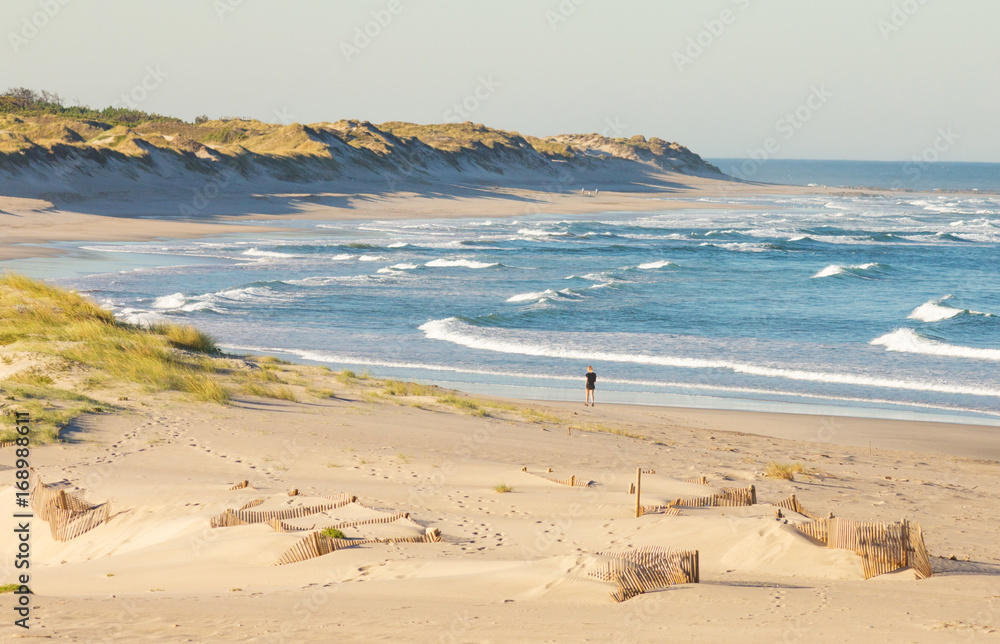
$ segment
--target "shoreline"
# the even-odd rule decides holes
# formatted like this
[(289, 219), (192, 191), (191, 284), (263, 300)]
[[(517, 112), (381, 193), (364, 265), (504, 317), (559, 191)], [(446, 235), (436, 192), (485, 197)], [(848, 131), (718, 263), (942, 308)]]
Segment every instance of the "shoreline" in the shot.
[[(190, 188), (180, 187), (176, 192), (122, 193), (85, 198), (75, 193), (54, 201), (39, 197), (0, 196), (0, 227), (5, 237), (0, 243), (0, 261), (59, 255), (66, 251), (45, 245), (53, 242), (146, 241), (161, 239), (189, 239), (236, 232), (276, 233), (291, 230), (280, 225), (281, 220), (349, 221), (448, 218), (489, 218), (555, 214), (577, 215), (600, 212), (699, 209), (717, 209), (722, 205), (698, 200), (709, 198), (748, 198), (761, 195), (858, 195), (894, 197), (901, 195), (932, 195), (936, 193), (764, 184), (668, 174), (664, 185), (635, 186), (633, 191), (602, 190), (598, 196), (525, 188), (443, 185), (431, 190), (426, 186), (401, 186), (397, 192), (385, 192), (372, 185), (332, 185), (334, 191), (249, 194), (224, 194), (206, 202), (195, 220), (178, 214)], [(726, 209), (757, 209), (753, 204), (725, 204)], [(269, 225), (252, 225), (265, 220)]]

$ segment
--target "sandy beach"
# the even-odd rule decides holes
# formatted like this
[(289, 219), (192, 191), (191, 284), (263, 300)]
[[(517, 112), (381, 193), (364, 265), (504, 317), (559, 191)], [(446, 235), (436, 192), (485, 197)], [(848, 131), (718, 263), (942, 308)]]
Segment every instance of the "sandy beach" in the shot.
[[(440, 401), (442, 392), (391, 395), (382, 381), (346, 377), (314, 367), (268, 365), (298, 402), (240, 395), (227, 406), (191, 402), (174, 393), (144, 394), (135, 386), (88, 392), (120, 411), (80, 417), (63, 430), (64, 442), (32, 449), (32, 462), (41, 481), (96, 502), (111, 501), (110, 520), (71, 541), (55, 541), (41, 521), (35, 521), (32, 545), (36, 624), (30, 634), (58, 641), (417, 641), (769, 641), (994, 641), (1000, 605), (1000, 556), (994, 534), (999, 475), (993, 428), (634, 406), (477, 400), (483, 414)], [(348, 537), (377, 533), (388, 538), (436, 528), (440, 543), (374, 543), (286, 565), (273, 565), (303, 535), (262, 524), (209, 528), (212, 517), (262, 499), (261, 508), (285, 508), (343, 494), (357, 497), (350, 508), (296, 520), (300, 527), (405, 511), (418, 528), (345, 528)], [(815, 515), (890, 522), (904, 518), (922, 525), (935, 575), (918, 582), (910, 569), (865, 580), (859, 555), (826, 547), (792, 527), (808, 519), (791, 511), (776, 520), (774, 504), (793, 495)], [(617, 604), (608, 596), (615, 586), (591, 577), (599, 562), (594, 552), (657, 545), (700, 551), (701, 583), (677, 585)], [(628, 488), (638, 466), (656, 471), (643, 477), (643, 505), (755, 485), (756, 506), (685, 508), (678, 516), (650, 513), (636, 519)], [(772, 480), (763, 473), (770, 462), (802, 465), (794, 480)], [(904, 450), (906, 435), (922, 437), (918, 451)], [(589, 484), (570, 487), (548, 479), (571, 477)], [(2, 450), (3, 470), (12, 471), (14, 453)], [(5, 622), (4, 639), (25, 636)], [(13, 487), (5, 481), (1, 494), (12, 505)], [(708, 485), (684, 482), (704, 475)], [(251, 488), (230, 489), (245, 479)], [(11, 572), (9, 550), (2, 565)], [(8, 514), (3, 530), (15, 528)]]
[[(186, 204), (201, 186), (193, 183), (181, 184), (174, 191), (100, 192), (85, 198), (78, 193), (25, 197), (0, 196), (0, 228), (5, 232), (0, 243), (0, 261), (57, 253), (46, 243), (81, 241), (142, 241), (154, 239), (181, 239), (235, 232), (233, 226), (222, 222), (240, 222), (239, 232), (281, 231), (280, 220), (305, 219), (328, 221), (438, 218), (513, 217), (537, 214), (579, 214), (610, 211), (688, 210), (718, 207), (717, 199), (752, 197), (761, 194), (872, 194), (876, 191), (744, 183), (661, 172), (656, 183), (626, 191), (600, 190), (598, 194), (523, 188), (444, 186), (429, 190), (423, 185), (387, 192), (384, 185), (343, 185), (341, 191), (248, 194), (239, 191), (207, 200), (195, 219), (181, 214), (178, 206)], [(267, 219), (267, 226), (248, 223)], [(728, 208), (752, 207), (729, 203)]]

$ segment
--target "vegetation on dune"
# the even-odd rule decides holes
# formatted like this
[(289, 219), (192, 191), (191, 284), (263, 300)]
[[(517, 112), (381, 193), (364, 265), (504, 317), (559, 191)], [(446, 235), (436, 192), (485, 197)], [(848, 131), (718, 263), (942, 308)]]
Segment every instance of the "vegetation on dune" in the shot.
[[(501, 157), (531, 168), (543, 167), (549, 162), (614, 156), (665, 167), (713, 168), (682, 146), (653, 137), (610, 138), (595, 134), (537, 138), (469, 122), (423, 125), (396, 121), (377, 124), (352, 119), (306, 125), (295, 123), (283, 125), (242, 118), (211, 119), (203, 114), (192, 121), (121, 107), (95, 109), (84, 106), (66, 106), (58, 94), (24, 88), (10, 88), (0, 96), (0, 167), (14, 168), (41, 159), (80, 157), (104, 166), (110, 158), (132, 158), (150, 166), (153, 150), (174, 154), (188, 170), (210, 174), (225, 170), (247, 175), (257, 166), (281, 180), (302, 181), (331, 176), (341, 168), (343, 151), (351, 151), (351, 164), (377, 173), (403, 169), (407, 174), (431, 161), (459, 167), (464, 154), (480, 154), (475, 163), (503, 172), (495, 163)], [(401, 154), (397, 161), (388, 159), (397, 149)]]
[(319, 533), (327, 537), (338, 539), (345, 539), (346, 537), (344, 533), (340, 530), (335, 528), (326, 528)]
[[(218, 369), (210, 357), (218, 351), (211, 338), (192, 327), (167, 324), (155, 325), (147, 329), (117, 321), (110, 312), (76, 294), (17, 274), (0, 274), (0, 345), (10, 351), (51, 357), (68, 369), (94, 370), (114, 380), (138, 384), (150, 391), (173, 390), (188, 393), (198, 400), (224, 403), (229, 400), (230, 390), (211, 376)], [(49, 437), (74, 416), (101, 406), (97, 401), (52, 386), (53, 376), (37, 366), (14, 375), (0, 385), (7, 399), (27, 408), (47, 429)], [(82, 404), (51, 406), (56, 401), (75, 401)]]
[(786, 464), (771, 461), (765, 468), (763, 475), (768, 478), (793, 481), (796, 474), (802, 474), (808, 476), (814, 476), (816, 473), (809, 470), (800, 463)]

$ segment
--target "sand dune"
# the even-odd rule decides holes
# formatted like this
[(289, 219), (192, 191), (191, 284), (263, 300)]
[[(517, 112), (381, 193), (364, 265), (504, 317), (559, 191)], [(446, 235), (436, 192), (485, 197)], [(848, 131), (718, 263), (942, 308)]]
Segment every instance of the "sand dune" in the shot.
[[(500, 412), (483, 418), (425, 404), (420, 408), (371, 397), (375, 383), (337, 384), (313, 368), (287, 366), (283, 370), (336, 388), (336, 399), (301, 398), (302, 403), (246, 398), (226, 407), (183, 402), (168, 394), (129, 400), (127, 413), (86, 417), (73, 423), (70, 443), (36, 448), (32, 458), (41, 480), (113, 505), (110, 521), (68, 542), (56, 542), (37, 521), (33, 544), (37, 634), (74, 642), (116, 637), (122, 641), (303, 641), (407, 639), (422, 641), (642, 641), (708, 639), (712, 641), (866, 641), (876, 632), (894, 641), (988, 640), (996, 629), (996, 576), (1000, 568), (994, 533), (998, 464), (946, 455), (949, 437), (939, 426), (910, 424), (911, 431), (928, 435), (924, 454), (810, 441), (822, 419), (803, 417), (783, 427), (784, 438), (764, 437), (773, 415), (617, 406), (582, 409), (570, 404), (532, 405), (563, 420), (542, 425)], [(807, 518), (787, 510), (776, 520), (774, 503), (792, 493), (812, 512), (877, 521), (908, 519), (922, 523), (937, 575), (918, 582), (910, 569), (865, 580), (858, 554), (826, 548), (793, 528)], [(617, 604), (609, 597), (615, 586), (591, 576), (605, 560), (594, 553), (647, 545), (699, 550), (702, 583), (678, 585)], [(437, 528), (441, 543), (371, 543), (288, 565), (273, 564), (312, 528), (395, 515), (409, 512), (408, 522), (347, 526), (345, 537), (401, 538)], [(651, 513), (636, 519), (628, 487), (638, 465), (656, 471), (643, 477), (644, 503), (655, 504), (754, 484), (759, 503), (745, 507), (683, 508), (679, 516)], [(271, 511), (326, 502), (344, 493), (358, 502), (286, 521), (303, 532), (278, 532), (265, 523), (211, 529), (211, 518), (251, 503), (254, 511)], [(768, 462), (801, 462), (811, 473), (786, 482), (761, 476)], [(836, 419), (840, 427), (863, 426), (875, 442), (894, 431), (891, 422)], [(571, 429), (600, 422), (643, 438)], [(5, 482), (0, 494), (8, 504), (14, 489)], [(571, 487), (537, 475), (583, 482)], [(3, 638), (15, 636), (12, 625), (2, 625)], [(2, 450), (3, 464), (12, 464), (11, 450)], [(493, 490), (501, 482), (513, 489), (506, 494)], [(704, 475), (708, 485), (684, 481)], [(244, 479), (251, 487), (230, 489)]]

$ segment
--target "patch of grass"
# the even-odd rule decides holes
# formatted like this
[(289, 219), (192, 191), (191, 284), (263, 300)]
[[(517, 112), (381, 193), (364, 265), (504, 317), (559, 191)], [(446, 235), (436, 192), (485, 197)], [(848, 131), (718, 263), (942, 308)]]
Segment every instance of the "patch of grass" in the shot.
[(572, 428), (581, 431), (600, 433), (606, 433), (636, 439), (645, 439), (644, 435), (617, 427), (601, 424), (589, 424), (581, 426), (575, 426)]
[(359, 379), (358, 375), (353, 371), (348, 369), (344, 369), (336, 373), (335, 376), (336, 380), (342, 383), (348, 385), (352, 384)]
[(393, 380), (386, 380), (383, 385), (383, 392), (388, 395), (393, 396), (434, 396), (439, 392), (437, 387), (408, 382), (404, 382)]
[(405, 464), (409, 464), (411, 460), (412, 457), (404, 453), (398, 453), (397, 456), (398, 459)]
[(340, 539), (345, 539), (346, 535), (340, 530), (335, 528), (327, 528), (320, 531), (320, 534), (331, 538)]
[(50, 385), (54, 383), (52, 377), (47, 374), (38, 366), (36, 366), (20, 371), (6, 379), (7, 381), (39, 386)]
[(451, 406), (459, 410), (472, 415), (484, 417), (489, 416), (487, 409), (487, 403), (477, 399), (457, 396), (453, 394), (449, 394), (444, 396), (439, 396), (436, 398), (437, 402), (446, 405)]
[(531, 408), (522, 408), (518, 410), (522, 417), (532, 423), (543, 423), (556, 424), (562, 421), (560, 418), (551, 414), (541, 412)]
[(152, 391), (171, 390), (190, 393), (195, 399), (223, 403), (229, 400), (227, 389), (207, 376), (217, 368), (207, 355), (218, 351), (210, 337), (191, 327), (163, 324), (145, 328), (116, 321), (112, 314), (75, 293), (17, 274), (7, 273), (0, 276), (0, 336), (11, 339), (19, 350), (44, 354), (65, 359), (68, 365), (90, 367), (109, 380), (137, 383)]
[(498, 493), (508, 493), (513, 491), (513, 488), (505, 483), (501, 482), (494, 486), (494, 491)]
[(16, 438), (14, 410), (27, 412), (31, 419), (32, 430), (30, 438), (33, 443), (46, 443), (58, 441), (60, 430), (76, 417), (88, 413), (99, 413), (113, 411), (114, 407), (81, 394), (49, 386), (20, 385), (22, 386), (1, 386), (10, 404), (0, 405), (4, 412), (0, 425), (0, 440), (11, 440)]
[(157, 324), (150, 326), (149, 331), (162, 336), (175, 348), (209, 354), (218, 353), (218, 349), (213, 339), (208, 335), (194, 327), (187, 325)]
[(331, 399), (335, 399), (337, 398), (336, 394), (333, 390), (325, 388), (321, 388), (307, 387), (306, 389), (307, 393), (317, 398)]
[(0, 585), (0, 594), (12, 593), (20, 588), (20, 584), (6, 584), (4, 585)]
[(292, 362), (285, 360), (272, 356), (263, 356), (258, 359), (258, 362), (266, 364), (289, 365), (293, 364)]
[(229, 402), (231, 397), (231, 393), (229, 389), (210, 377), (199, 374), (190, 374), (185, 376), (179, 389), (193, 396), (196, 400), (221, 404), (225, 404)]
[(805, 474), (807, 470), (800, 464), (784, 464), (773, 461), (766, 465), (763, 475), (768, 478), (793, 481), (796, 473)]

